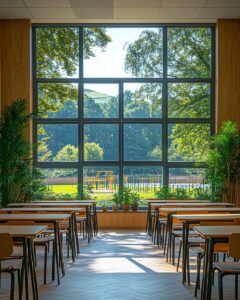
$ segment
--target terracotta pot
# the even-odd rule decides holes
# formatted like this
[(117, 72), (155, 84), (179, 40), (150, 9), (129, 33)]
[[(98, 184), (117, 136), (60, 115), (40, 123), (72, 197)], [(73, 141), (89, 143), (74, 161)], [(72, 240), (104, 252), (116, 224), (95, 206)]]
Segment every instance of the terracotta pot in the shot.
[(108, 208), (102, 208), (103, 213), (104, 212), (107, 212), (108, 210)]
[(129, 211), (130, 205), (128, 204), (124, 204), (123, 203), (122, 208), (124, 211)]
[(119, 206), (117, 205), (112, 205), (112, 210), (114, 211), (118, 211), (119, 210)]
[(131, 204), (131, 207), (132, 211), (137, 211), (138, 209), (138, 204)]

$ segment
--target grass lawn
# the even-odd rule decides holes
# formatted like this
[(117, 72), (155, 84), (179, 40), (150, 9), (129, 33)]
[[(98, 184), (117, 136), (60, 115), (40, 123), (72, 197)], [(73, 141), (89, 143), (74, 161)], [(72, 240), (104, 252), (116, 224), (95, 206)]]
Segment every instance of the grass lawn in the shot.
[[(77, 193), (77, 185), (49, 185), (48, 187), (50, 191), (51, 191), (55, 194), (67, 194), (75, 196)], [(93, 198), (100, 201), (110, 201), (112, 197), (113, 193), (109, 192), (109, 193), (94, 192), (93, 194)], [(139, 192), (141, 198), (144, 199), (153, 198), (154, 196), (154, 189), (149, 188), (149, 192)]]

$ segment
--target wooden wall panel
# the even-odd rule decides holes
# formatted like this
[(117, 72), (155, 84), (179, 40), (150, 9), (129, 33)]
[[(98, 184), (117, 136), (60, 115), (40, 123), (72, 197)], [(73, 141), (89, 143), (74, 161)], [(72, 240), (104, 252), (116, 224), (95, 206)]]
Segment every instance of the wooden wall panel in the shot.
[(113, 212), (109, 211), (111, 212), (98, 212), (98, 224), (100, 229), (145, 229), (146, 225), (147, 212), (125, 212), (121, 211), (117, 212)]
[(221, 125), (222, 121), (228, 120), (237, 121), (240, 126), (240, 20), (218, 20), (216, 30), (216, 60), (217, 65), (216, 72), (216, 129)]
[[(0, 20), (0, 52), (1, 78), (0, 82), (1, 90), (0, 98), (2, 107), (11, 104), (12, 101), (18, 98), (25, 98), (28, 102), (28, 111), (32, 112), (32, 96), (31, 89), (32, 91), (31, 70), (31, 24), (30, 20)], [(29, 136), (31, 131), (29, 127)]]

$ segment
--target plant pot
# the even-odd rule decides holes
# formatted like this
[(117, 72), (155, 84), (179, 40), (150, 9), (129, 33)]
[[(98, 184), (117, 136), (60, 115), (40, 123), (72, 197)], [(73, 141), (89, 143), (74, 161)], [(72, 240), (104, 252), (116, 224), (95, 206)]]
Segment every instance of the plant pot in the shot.
[(104, 212), (107, 212), (108, 210), (108, 208), (102, 208), (103, 213)]
[(112, 210), (114, 211), (118, 211), (119, 210), (119, 206), (117, 205), (112, 205)]
[(138, 209), (138, 204), (131, 204), (131, 207), (132, 211), (137, 211)]
[(124, 204), (123, 203), (122, 208), (124, 211), (129, 211), (130, 205), (128, 204)]

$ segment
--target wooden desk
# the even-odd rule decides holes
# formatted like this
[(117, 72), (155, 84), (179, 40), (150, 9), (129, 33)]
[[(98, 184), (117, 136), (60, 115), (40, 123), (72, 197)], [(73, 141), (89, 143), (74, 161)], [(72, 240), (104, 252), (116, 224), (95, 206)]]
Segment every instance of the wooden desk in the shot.
[(61, 208), (57, 207), (48, 207), (44, 208), (40, 207), (22, 207), (20, 208), (4, 208), (0, 209), (0, 214), (3, 213), (66, 213), (71, 214), (70, 234), (69, 239), (69, 240), (71, 244), (72, 254), (72, 258), (74, 262), (76, 257), (80, 252), (80, 247), (78, 237), (77, 226), (76, 217), (76, 213), (82, 212), (86, 210), (84, 208), (72, 207), (65, 207)]
[(30, 299), (29, 298), (28, 277), (28, 270), (30, 266), (32, 288), (33, 300), (38, 300), (38, 289), (37, 284), (36, 273), (34, 263), (34, 248), (32, 240), (40, 234), (45, 230), (46, 230), (47, 226), (0, 226), (0, 233), (8, 233), (14, 238), (20, 238), (23, 243), (23, 262), (22, 271), (23, 277), (21, 283), (21, 287), (23, 291), (23, 281), (25, 278), (25, 290), (26, 300)]
[(225, 221), (233, 221), (240, 218), (240, 214), (232, 214), (226, 213), (228, 214), (205, 214), (185, 215), (181, 215), (177, 214), (172, 216), (174, 218), (183, 223), (183, 241), (182, 262), (182, 282), (186, 284), (187, 272), (187, 249), (190, 225), (194, 224), (198, 224), (201, 222), (215, 222), (220, 221), (218, 222)]
[[(58, 285), (60, 285), (59, 263), (61, 266), (63, 276), (65, 275), (64, 264), (62, 250), (60, 239), (59, 222), (66, 220), (68, 220), (72, 216), (69, 214), (0, 214), (0, 223), (3, 223), (9, 221), (33, 221), (37, 223), (42, 223), (47, 224), (45, 223), (53, 224), (54, 228), (54, 237), (55, 241), (54, 244), (56, 256), (56, 265), (57, 275)], [(55, 269), (54, 267), (53, 272), (54, 270), (52, 280), (56, 279), (55, 278)]]
[(95, 203), (87, 202), (82, 201), (77, 203), (69, 203), (65, 202), (61, 203), (51, 202), (42, 202), (38, 201), (40, 202), (22, 203), (12, 203), (7, 206), (10, 207), (56, 207), (60, 208), (67, 207), (67, 208), (72, 207), (81, 207), (85, 208), (86, 214), (87, 234), (89, 244), (92, 237), (92, 231), (91, 212), (93, 208), (94, 220), (94, 235), (96, 235), (98, 231), (97, 215), (96, 210), (96, 205)]
[(240, 226), (198, 226), (193, 228), (201, 237), (205, 239), (205, 260), (203, 276), (201, 296), (201, 300), (211, 300), (212, 280), (212, 271), (213, 263), (214, 247), (215, 243), (227, 243), (230, 236), (234, 233), (240, 234)]

